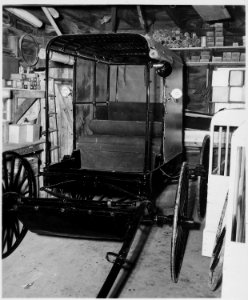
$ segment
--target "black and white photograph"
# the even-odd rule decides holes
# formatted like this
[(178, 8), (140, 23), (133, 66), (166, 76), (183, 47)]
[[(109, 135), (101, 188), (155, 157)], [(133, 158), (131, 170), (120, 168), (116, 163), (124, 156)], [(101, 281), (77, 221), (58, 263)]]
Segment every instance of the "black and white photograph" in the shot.
[(247, 5), (245, 0), (207, 1), (160, 1), (116, 1), (1, 0), (2, 101), (0, 113), (2, 126), (0, 131), (2, 160), (1, 219), (2, 233), (1, 298), (113, 298), (248, 299), (247, 277), (248, 271), (248, 197), (246, 192), (248, 161), (248, 114), (246, 59)]

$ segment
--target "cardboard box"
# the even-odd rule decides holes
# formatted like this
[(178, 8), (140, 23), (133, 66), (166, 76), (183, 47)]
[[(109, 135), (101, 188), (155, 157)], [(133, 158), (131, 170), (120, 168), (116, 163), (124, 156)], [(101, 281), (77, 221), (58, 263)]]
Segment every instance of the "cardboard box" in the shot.
[(201, 59), (210, 60), (210, 55), (201, 55)]
[(245, 102), (245, 91), (244, 87), (230, 87), (230, 92), (229, 101), (232, 102)]
[(240, 56), (240, 61), (245, 61), (246, 59), (245, 53), (241, 53)]
[(220, 56), (212, 56), (212, 61), (215, 62), (222, 62), (222, 57)]
[(207, 41), (207, 47), (211, 47), (215, 46), (215, 45), (214, 41)]
[(228, 102), (229, 98), (229, 87), (225, 86), (214, 86), (212, 90), (212, 102)]
[(213, 71), (212, 80), (212, 86), (228, 86), (229, 84), (229, 69), (221, 68), (217, 69), (219, 70), (215, 70)]
[(240, 52), (232, 52), (232, 61), (239, 61), (240, 59)]
[(207, 37), (214, 37), (214, 31), (207, 31), (206, 34)]
[(12, 124), (10, 125), (9, 126), (9, 143), (26, 143), (38, 141), (40, 137), (40, 125), (34, 124), (20, 124), (22, 125), (16, 124)]
[(39, 140), (40, 136), (40, 125), (34, 124), (24, 124), (20, 126), (23, 126), (24, 136), (25, 143), (26, 142), (34, 142)]
[(232, 86), (243, 86), (244, 82), (244, 71), (242, 70), (230, 70), (229, 85)]
[(9, 139), (9, 121), (5, 120), (2, 120), (2, 143), (8, 143)]
[(210, 54), (210, 51), (201, 51), (200, 55), (201, 53), (201, 56), (206, 55), (210, 56), (211, 52)]
[(23, 139), (23, 133), (21, 129), (22, 129), (20, 125), (15, 124), (11, 124), (10, 126), (9, 124), (9, 143), (21, 143), (21, 142)]
[(224, 37), (221, 36), (219, 37), (216, 36), (215, 39), (216, 44), (218, 42), (224, 42)]
[(215, 38), (210, 36), (207, 36), (206, 41), (209, 42), (214, 42)]
[(215, 33), (215, 37), (223, 37), (223, 31), (222, 30), (220, 31), (216, 31)]
[(231, 61), (231, 52), (223, 52), (223, 61)]
[(224, 46), (224, 42), (215, 42), (215, 46), (219, 47), (223, 47)]
[(223, 23), (219, 22), (217, 22), (213, 25), (215, 26), (215, 30), (221, 29), (222, 28), (223, 30)]
[(200, 56), (198, 56), (192, 55), (191, 57), (191, 61), (195, 62), (199, 62), (200, 60)]

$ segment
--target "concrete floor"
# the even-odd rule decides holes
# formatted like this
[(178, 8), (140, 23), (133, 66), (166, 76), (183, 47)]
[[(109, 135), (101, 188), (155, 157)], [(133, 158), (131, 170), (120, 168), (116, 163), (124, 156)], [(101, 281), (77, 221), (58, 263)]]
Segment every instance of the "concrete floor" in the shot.
[[(92, 241), (42, 236), (29, 232), (21, 244), (10, 256), (2, 261), (2, 297), (48, 297), (52, 298), (59, 297), (66, 297), (95, 298), (112, 265), (105, 258), (106, 251), (117, 252), (122, 244), (115, 242)], [(171, 227), (167, 226), (161, 227), (154, 226), (146, 238), (146, 243), (133, 270), (129, 276), (119, 296), (126, 298), (209, 298), (220, 297), (220, 289), (214, 292), (210, 291), (208, 287), (208, 270), (210, 259), (201, 255), (202, 231), (202, 226), (200, 230), (192, 230), (190, 233), (179, 281), (177, 284), (171, 282), (170, 275), (170, 255)], [(169, 185), (157, 204), (163, 208), (164, 198), (168, 202), (174, 202), (176, 185)], [(140, 229), (133, 244), (138, 244), (140, 239), (145, 238)], [(192, 201), (195, 197), (195, 184), (191, 184), (190, 192)], [(125, 282), (125, 271), (121, 276), (122, 282)], [(137, 252), (131, 251), (131, 255), (135, 256)]]

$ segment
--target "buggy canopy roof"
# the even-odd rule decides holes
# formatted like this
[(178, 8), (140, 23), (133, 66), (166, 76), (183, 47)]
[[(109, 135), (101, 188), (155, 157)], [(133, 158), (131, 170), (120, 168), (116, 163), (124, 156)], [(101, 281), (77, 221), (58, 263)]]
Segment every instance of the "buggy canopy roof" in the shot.
[(127, 64), (142, 65), (151, 62), (155, 63), (158, 62), (166, 62), (172, 65), (175, 57), (174, 53), (164, 46), (154, 40), (148, 35), (143, 36), (143, 35), (131, 33), (107, 33), (103, 34), (87, 34), (63, 35), (56, 37), (49, 42), (47, 48), (47, 55), (49, 55), (49, 51), (55, 51), (61, 53), (92, 60), (110, 64)]

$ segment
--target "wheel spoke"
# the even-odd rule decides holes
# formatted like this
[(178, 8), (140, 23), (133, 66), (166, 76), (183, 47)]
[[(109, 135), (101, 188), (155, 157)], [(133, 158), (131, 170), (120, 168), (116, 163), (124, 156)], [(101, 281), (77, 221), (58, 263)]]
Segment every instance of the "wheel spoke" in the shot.
[[(6, 151), (8, 152), (3, 153), (3, 164), (2, 168), (3, 176), (2, 180), (3, 198), (3, 213), (2, 236), (2, 257), (4, 258), (11, 254), (17, 247), (20, 243), (24, 237), (27, 231), (25, 227), (18, 218), (17, 212), (12, 209), (14, 205), (19, 204), (16, 202), (18, 196), (25, 197), (36, 197), (36, 183), (34, 175), (31, 167), (27, 160), (18, 154), (14, 152), (10, 152)], [(10, 194), (4, 195), (9, 192), (11, 192)], [(12, 193), (13, 193), (13, 197), (11, 197)]]
[(26, 191), (21, 193), (22, 197), (26, 196), (26, 195), (30, 194), (30, 190), (28, 190)]
[(25, 172), (25, 176), (23, 177), (21, 181), (18, 185), (17, 187), (17, 191), (20, 191), (24, 183), (28, 178), (27, 172)]
[(15, 234), (16, 239), (19, 237), (20, 233), (21, 233), (19, 229), (20, 229), (19, 226), (19, 220), (16, 218), (15, 222), (13, 222), (13, 227), (12, 225), (14, 236)]
[(11, 228), (11, 226), (8, 227), (8, 231), (7, 246), (8, 250), (11, 249), (13, 238), (13, 232)]
[(18, 168), (18, 169), (15, 176), (14, 184), (12, 185), (17, 186), (20, 176), (21, 172), (23, 168), (23, 166), (22, 162), (20, 162)]
[(6, 226), (3, 226), (2, 241), (2, 249), (4, 250), (5, 247), (7, 242), (8, 230)]
[(16, 161), (14, 156), (11, 156), (10, 161), (10, 177), (9, 184), (10, 188), (12, 188), (14, 179), (14, 175), (15, 161)]
[(2, 179), (5, 184), (5, 188), (7, 191), (9, 186), (8, 181), (8, 173), (6, 161), (6, 158), (4, 157), (5, 159), (3, 161), (3, 167), (2, 165), (3, 171), (3, 177)]
[(32, 184), (30, 187), (30, 184), (28, 180), (28, 177), (23, 183), (23, 185), (22, 185), (20, 190), (19, 191), (22, 197), (23, 195), (23, 194), (27, 192), (27, 191), (31, 193), (32, 195)]

